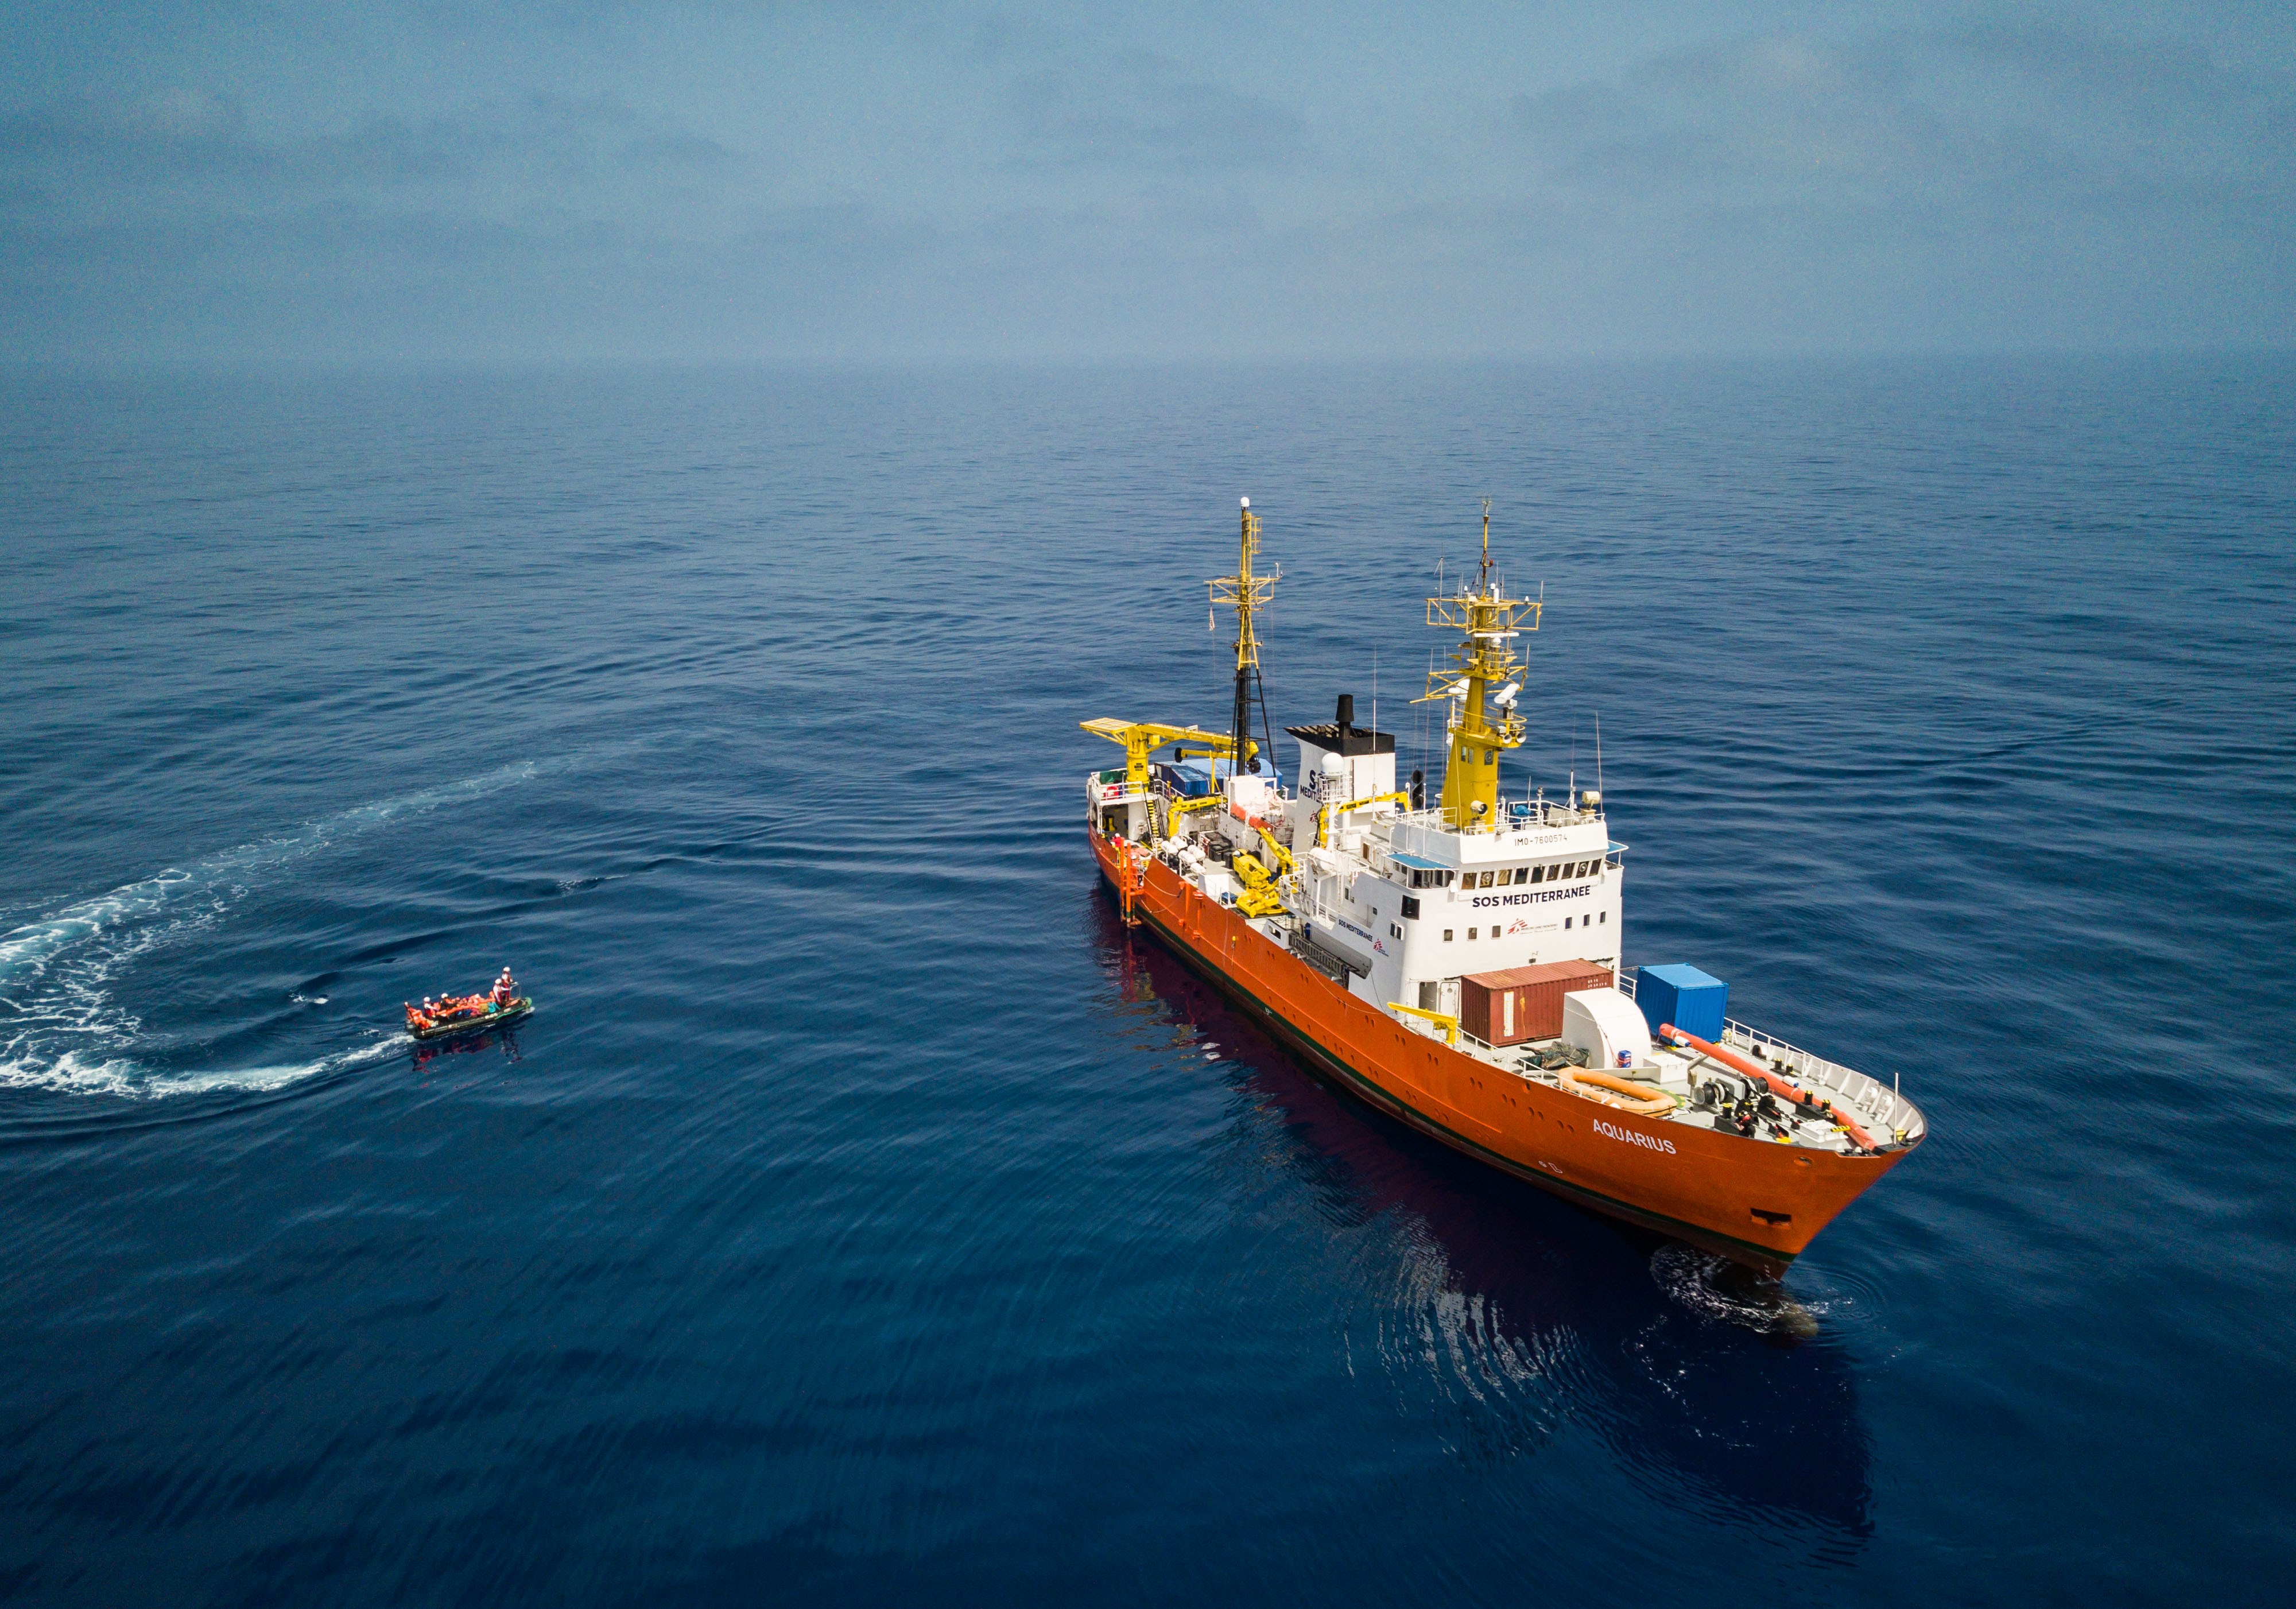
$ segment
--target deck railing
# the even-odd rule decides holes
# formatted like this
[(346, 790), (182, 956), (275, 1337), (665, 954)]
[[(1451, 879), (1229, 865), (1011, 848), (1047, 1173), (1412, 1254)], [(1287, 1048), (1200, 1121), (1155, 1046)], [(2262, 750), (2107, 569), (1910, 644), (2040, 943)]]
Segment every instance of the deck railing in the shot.
[[(1822, 1087), (1876, 1119), (1876, 1126), (1892, 1132), (1921, 1121), (1917, 1110), (1905, 1101), (1894, 1085), (1883, 1087), (1878, 1080), (1726, 1016), (1719, 1044), (1782, 1063), (1805, 1082)], [(1621, 966), (1615, 971), (1616, 989), (1629, 998), (1635, 998), (1635, 977)]]
[[(1499, 805), (1499, 830), (1536, 825), (1572, 825), (1603, 819), (1598, 811), (1574, 810), (1557, 800), (1502, 800)], [(1460, 831), (1459, 824), (1452, 819), (1452, 813), (1439, 807), (1381, 815), (1377, 819), (1383, 825), (1415, 826), (1445, 833)]]

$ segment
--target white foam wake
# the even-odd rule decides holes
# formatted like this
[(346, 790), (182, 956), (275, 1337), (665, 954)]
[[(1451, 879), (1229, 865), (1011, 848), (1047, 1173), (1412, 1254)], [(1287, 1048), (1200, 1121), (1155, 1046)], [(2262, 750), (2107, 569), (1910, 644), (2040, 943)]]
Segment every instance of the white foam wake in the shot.
[(31, 1087), (86, 1095), (106, 1095), (133, 1098), (152, 1098), (225, 1091), (258, 1093), (275, 1090), (324, 1072), (344, 1071), (406, 1051), (410, 1041), (403, 1036), (381, 1037), (357, 1049), (324, 1055), (307, 1062), (235, 1069), (219, 1069), (176, 1073), (152, 1071), (133, 1057), (119, 1056), (92, 1060), (71, 1049), (48, 1062), (0, 1061), (0, 1087)]
[(240, 845), (184, 869), (169, 867), (147, 878), (75, 904), (0, 936), (0, 989), (43, 968), (60, 952), (151, 916), (169, 905), (229, 889), (237, 893), (268, 872), (398, 817), (476, 798), (532, 777), (539, 768), (533, 762), (521, 762), (472, 779), (359, 807), (310, 824), (294, 833)]
[(283, 834), (241, 845), (183, 867), (169, 867), (108, 892), (69, 904), (0, 935), (0, 1085), (36, 1085), (77, 1092), (161, 1096), (223, 1088), (268, 1089), (376, 1054), (373, 1047), (301, 1063), (213, 1072), (170, 1072), (149, 1066), (136, 1056), (141, 1023), (116, 1005), (110, 985), (137, 956), (216, 924), (238, 899), (293, 864), (393, 819), (483, 796), (536, 776), (538, 765), (522, 761), (463, 781), (355, 808)]

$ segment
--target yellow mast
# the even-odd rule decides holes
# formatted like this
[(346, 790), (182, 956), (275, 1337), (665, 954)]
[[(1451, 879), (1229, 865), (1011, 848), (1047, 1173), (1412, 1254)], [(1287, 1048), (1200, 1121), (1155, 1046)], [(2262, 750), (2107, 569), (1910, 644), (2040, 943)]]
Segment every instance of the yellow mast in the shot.
[(1255, 629), (1255, 613), (1268, 603), (1281, 571), (1264, 576), (1254, 574), (1254, 561), (1259, 549), (1260, 525), (1246, 497), (1241, 500), (1240, 566), (1237, 574), (1208, 581), (1212, 604), (1230, 606), (1236, 612), (1235, 677), (1231, 733), (1234, 754), (1252, 758), (1257, 749), (1250, 735), (1250, 710), (1257, 694), (1259, 677), (1259, 646)]
[(1483, 501), (1481, 564), (1473, 589), (1428, 600), (1428, 624), (1462, 632), (1462, 641), (1450, 655), (1450, 668), (1430, 673), (1428, 698), (1454, 702), (1441, 807), (1446, 825), (1463, 832), (1492, 832), (1497, 825), (1499, 753), (1524, 742), (1525, 724), (1513, 708), (1521, 663), (1512, 643), (1521, 632), (1538, 630), (1542, 606), (1538, 600), (1504, 597), (1494, 576), (1489, 547), (1489, 500)]

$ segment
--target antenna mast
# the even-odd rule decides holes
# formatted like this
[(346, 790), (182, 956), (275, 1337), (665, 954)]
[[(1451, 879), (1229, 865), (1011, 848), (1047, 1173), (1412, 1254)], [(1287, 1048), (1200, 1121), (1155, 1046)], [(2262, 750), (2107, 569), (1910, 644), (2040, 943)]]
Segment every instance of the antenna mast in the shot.
[(1449, 701), (1457, 706), (1447, 721), (1448, 750), (1442, 796), (1443, 820), (1448, 830), (1464, 833), (1490, 832), (1497, 828), (1499, 754), (1523, 743), (1526, 722), (1514, 708), (1523, 664), (1513, 644), (1522, 633), (1537, 631), (1544, 607), (1539, 600), (1505, 596), (1495, 579), (1489, 547), (1489, 499), (1483, 500), (1481, 563), (1473, 589), (1428, 599), (1428, 625), (1458, 631), (1461, 638), (1447, 668), (1431, 671), (1425, 702)]
[(1241, 499), (1240, 560), (1237, 574), (1208, 582), (1213, 604), (1231, 606), (1236, 612), (1235, 673), (1231, 726), (1233, 772), (1260, 769), (1256, 743), (1250, 737), (1250, 712), (1256, 702), (1272, 754), (1272, 734), (1266, 710), (1254, 616), (1269, 603), (1281, 568), (1267, 575), (1255, 574), (1254, 561), (1258, 553), (1260, 525), (1246, 497)]

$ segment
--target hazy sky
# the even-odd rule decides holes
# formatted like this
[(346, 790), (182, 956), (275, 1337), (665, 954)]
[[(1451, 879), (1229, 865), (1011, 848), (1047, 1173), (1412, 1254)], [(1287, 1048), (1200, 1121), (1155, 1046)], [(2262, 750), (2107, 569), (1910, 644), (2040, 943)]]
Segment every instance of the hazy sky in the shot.
[(16, 0), (0, 30), (0, 357), (906, 357), (1512, 355), (1596, 352), (2088, 349), (2296, 345), (2296, 7), (1245, 4), (1074, 7), (767, 5), (48, 4)]

